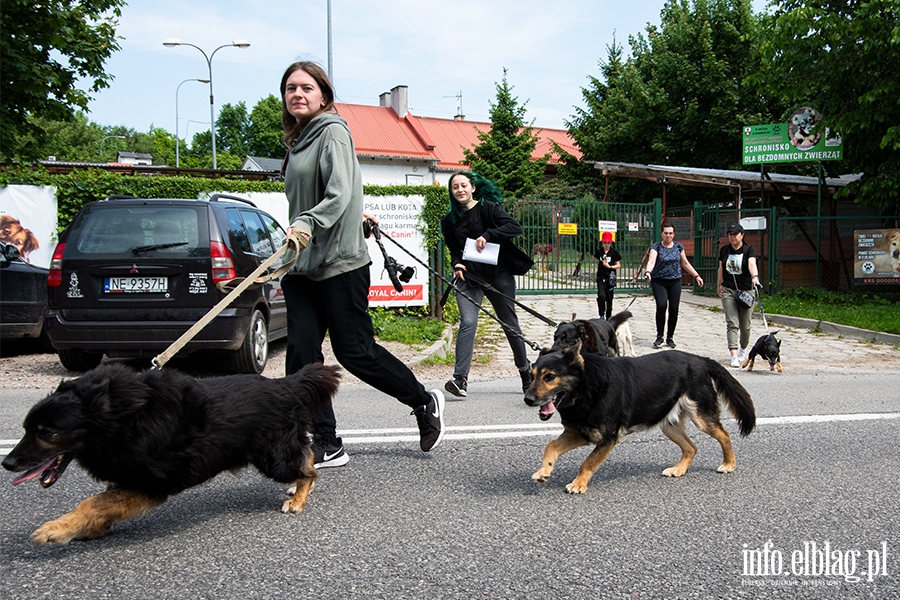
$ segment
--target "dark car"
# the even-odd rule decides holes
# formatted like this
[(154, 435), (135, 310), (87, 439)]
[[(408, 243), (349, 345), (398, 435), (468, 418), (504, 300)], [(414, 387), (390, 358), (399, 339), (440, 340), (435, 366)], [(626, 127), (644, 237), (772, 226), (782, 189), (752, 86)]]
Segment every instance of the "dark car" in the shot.
[(44, 317), (47, 308), (47, 287), (48, 269), (30, 264), (21, 258), (17, 247), (0, 242), (0, 339), (6, 340), (21, 339), (34, 339), (40, 342), (42, 349), (53, 351), (43, 329)]
[[(85, 205), (60, 238), (51, 262), (48, 283), (49, 307), (44, 325), (64, 367), (80, 372), (97, 366), (105, 353), (109, 357), (156, 357), (227, 295), (217, 287), (218, 283), (249, 275), (286, 242), (286, 234), (274, 219), (246, 199), (216, 193), (207, 200), (112, 197)], [(286, 307), (278, 278), (241, 294), (183, 347), (178, 356), (205, 350), (220, 356), (213, 359), (235, 373), (261, 373), (267, 362), (269, 341), (286, 335)]]

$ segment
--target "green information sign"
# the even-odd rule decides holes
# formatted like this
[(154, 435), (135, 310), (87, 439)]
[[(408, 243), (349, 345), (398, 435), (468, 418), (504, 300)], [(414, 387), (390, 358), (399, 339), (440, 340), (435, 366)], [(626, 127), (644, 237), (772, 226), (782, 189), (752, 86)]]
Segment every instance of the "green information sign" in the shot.
[(824, 132), (813, 132), (814, 127), (821, 119), (821, 115), (814, 108), (804, 107), (794, 112), (788, 122), (775, 124), (744, 126), (743, 131), (742, 165), (843, 160), (843, 142), (840, 134), (832, 135), (827, 127)]

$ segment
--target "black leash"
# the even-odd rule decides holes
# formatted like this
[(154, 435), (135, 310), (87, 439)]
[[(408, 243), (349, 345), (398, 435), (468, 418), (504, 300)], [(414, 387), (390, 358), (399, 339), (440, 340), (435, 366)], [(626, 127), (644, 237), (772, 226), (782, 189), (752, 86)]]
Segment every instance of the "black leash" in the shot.
[(466, 272), (466, 277), (474, 283), (503, 297), (509, 300), (530, 314), (531, 314), (552, 327), (555, 327), (559, 324), (528, 307), (520, 303), (514, 299), (504, 294), (487, 282), (470, 273)]
[[(400, 280), (403, 276), (397, 276), (397, 261), (389, 256), (381, 243), (381, 237), (388, 239), (413, 259), (449, 286), (442, 297), (441, 305), (445, 304), (451, 289), (473, 304), (481, 311), (497, 322), (504, 330), (518, 337), (533, 350), (538, 352), (542, 349), (541, 345), (530, 341), (519, 331), (505, 323), (475, 300), (460, 290), (456, 284), (457, 279), (449, 280), (417, 257), (386, 233), (381, 232), (377, 224), (366, 219), (364, 223), (364, 231), (368, 237), (369, 231), (373, 234), (385, 258), (385, 266), (396, 290), (402, 291)], [(533, 313), (553, 326), (557, 324), (537, 314)], [(401, 265), (401, 271), (405, 272), (411, 268), (403, 268)], [(519, 304), (524, 309), (531, 313), (530, 309)]]
[(754, 289), (760, 309), (761, 316), (763, 321), (766, 332), (768, 334), (770, 333), (762, 303), (761, 296), (759, 292), (759, 287), (755, 286), (754, 285)]

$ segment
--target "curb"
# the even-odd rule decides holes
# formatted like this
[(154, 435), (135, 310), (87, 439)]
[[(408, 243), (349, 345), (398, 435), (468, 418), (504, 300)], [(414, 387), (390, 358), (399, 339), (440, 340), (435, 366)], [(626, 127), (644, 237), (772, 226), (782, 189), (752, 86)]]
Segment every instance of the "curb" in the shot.
[[(900, 335), (874, 331), (821, 320), (766, 313), (767, 323), (777, 323), (784, 326), (810, 330), (818, 330), (826, 334), (872, 342), (882, 343), (890, 345), (900, 345)], [(721, 307), (721, 305), (705, 298), (701, 299), (696, 296), (684, 294), (681, 301), (703, 306), (714, 306)], [(752, 319), (761, 321), (762, 317), (759, 312), (754, 309)]]
[[(823, 333), (849, 338), (892, 345), (900, 345), (900, 335), (874, 331), (820, 320), (772, 314), (767, 316), (767, 321), (776, 322), (785, 326), (813, 330), (817, 329)], [(758, 313), (754, 313), (752, 318), (762, 320)]]
[(436, 341), (426, 349), (419, 353), (417, 357), (406, 362), (405, 364), (410, 367), (417, 365), (433, 357), (445, 358), (452, 342), (452, 325), (448, 324), (445, 328), (440, 339)]

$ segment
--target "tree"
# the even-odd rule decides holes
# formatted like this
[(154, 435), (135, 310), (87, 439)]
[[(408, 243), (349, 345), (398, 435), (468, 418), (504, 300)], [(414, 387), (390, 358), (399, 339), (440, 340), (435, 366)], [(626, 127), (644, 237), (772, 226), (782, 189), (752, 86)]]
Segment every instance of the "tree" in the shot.
[(270, 158), (283, 158), (286, 149), (282, 141), (283, 129), (281, 120), (282, 110), (281, 100), (271, 94), (255, 104), (250, 114), (250, 123), (248, 129), (248, 151), (251, 156)]
[[(739, 168), (741, 164), (741, 129), (743, 125), (769, 122), (782, 106), (745, 80), (759, 69), (760, 57), (758, 43), (760, 17), (753, 15), (750, 0), (669, 0), (662, 9), (660, 26), (647, 26), (646, 35), (629, 36), (632, 57), (623, 61), (621, 47), (614, 42), (608, 49), (608, 60), (600, 65), (603, 79), (591, 78), (591, 87), (582, 90), (587, 109), (577, 111), (569, 125), (569, 131), (584, 154), (583, 161), (612, 161), (714, 168)], [(672, 187), (673, 200), (692, 201), (707, 192)], [(567, 176), (576, 180), (600, 176), (582, 169), (565, 169)], [(640, 190), (646, 183), (617, 184), (619, 189)]]
[(531, 159), (539, 138), (534, 132), (532, 127), (524, 125), (525, 105), (519, 106), (518, 99), (512, 96), (512, 88), (507, 81), (507, 71), (504, 67), (502, 83), (497, 84), (497, 104), (490, 103), (491, 129), (487, 132), (478, 132), (480, 144), (472, 149), (464, 149), (465, 162), (471, 169), (492, 180), (499, 186), (505, 195), (513, 197), (523, 197), (529, 194), (543, 177), (549, 157), (549, 153), (537, 161)]
[[(71, 120), (77, 107), (86, 111), (91, 93), (107, 87), (112, 76), (104, 72), (104, 63), (119, 47), (114, 33), (124, 0), (47, 0), (38, 4), (25, 0), (4, 0), (0, 19), (0, 63), (2, 67), (2, 93), (0, 97), (0, 157), (8, 159), (40, 159), (39, 146), (44, 133), (28, 116), (37, 116), (56, 121)], [(87, 90), (83, 84), (79, 80), (87, 80)]]
[(248, 139), (248, 131), (250, 122), (245, 103), (242, 101), (234, 105), (227, 103), (221, 107), (216, 123), (217, 163), (219, 152), (228, 153), (237, 156), (243, 156), (247, 155)]
[(900, 0), (822, 0), (812, 3), (795, 0), (783, 0), (773, 14), (765, 17), (763, 30), (767, 32), (761, 50), (765, 65), (756, 81), (775, 90), (791, 108), (808, 105), (817, 109), (824, 117), (819, 129), (827, 127), (842, 134), (844, 145), (844, 160), (839, 163), (823, 163), (829, 170), (864, 173), (862, 178), (843, 189), (842, 194), (858, 191), (858, 203), (877, 207), (886, 215), (900, 215), (900, 59)]

